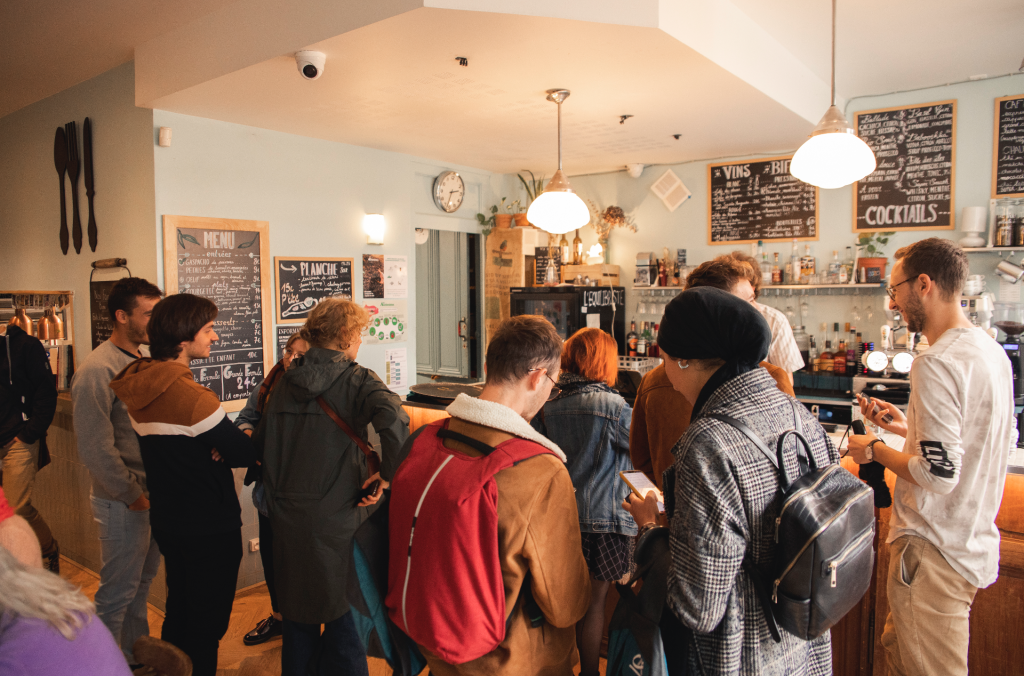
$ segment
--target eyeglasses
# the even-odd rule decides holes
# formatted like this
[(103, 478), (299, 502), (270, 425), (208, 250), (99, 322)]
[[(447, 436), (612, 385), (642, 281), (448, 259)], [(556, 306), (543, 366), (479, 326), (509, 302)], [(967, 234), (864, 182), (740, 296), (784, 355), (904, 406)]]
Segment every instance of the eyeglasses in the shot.
[(560, 394), (561, 390), (556, 383), (550, 376), (545, 368), (534, 368), (528, 370), (528, 372), (543, 371), (545, 376), (552, 384), (552, 388), (546, 401), (551, 401), (557, 397)]
[(896, 300), (895, 289), (900, 286), (912, 281), (916, 278), (909, 278), (901, 282), (891, 286), (886, 286), (886, 292), (890, 299), (895, 302)]

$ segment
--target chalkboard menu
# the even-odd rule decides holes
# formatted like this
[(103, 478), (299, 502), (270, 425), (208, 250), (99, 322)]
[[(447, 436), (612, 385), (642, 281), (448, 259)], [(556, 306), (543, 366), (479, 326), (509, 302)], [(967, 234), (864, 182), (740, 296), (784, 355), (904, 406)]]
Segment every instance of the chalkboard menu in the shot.
[(1024, 95), (1015, 95), (995, 99), (995, 111), (992, 190), (992, 198), (1024, 196)]
[(556, 280), (561, 281), (561, 258), (560, 247), (535, 247), (535, 285), (544, 285), (546, 278), (546, 272), (549, 261), (553, 261), (556, 271)]
[(817, 188), (798, 180), (788, 172), (792, 156), (784, 156), (755, 161), (747, 161), (708, 165), (709, 213), (709, 243), (736, 243), (786, 239), (818, 240), (818, 209)]
[(95, 349), (111, 336), (113, 328), (113, 321), (109, 314), (107, 302), (113, 287), (119, 280), (109, 280), (107, 281), (90, 281), (90, 307), (91, 329), (92, 349)]
[(284, 350), (288, 341), (292, 335), (300, 330), (301, 326), (293, 324), (287, 324), (276, 326), (276, 361), (280, 361), (284, 355)]
[(353, 258), (297, 258), (275, 257), (274, 262), (276, 278), (277, 302), (277, 323), (303, 323), (318, 302), (330, 297), (339, 297), (351, 300), (353, 296), (352, 281)]
[(256, 389), (273, 363), (273, 346), (265, 344), (264, 331), (271, 329), (270, 310), (263, 301), (269, 297), (270, 276), (264, 261), (269, 261), (268, 223), (264, 222), (192, 217), (164, 216), (165, 290), (167, 294), (184, 292), (206, 297), (218, 305), (219, 313), (214, 328), (220, 339), (212, 346), (209, 358), (194, 360), (191, 365), (196, 381), (213, 390), (225, 404), (225, 410), (239, 410), (252, 391)]
[(856, 113), (854, 124), (860, 137), (876, 154), (877, 169), (854, 185), (853, 231), (888, 231), (954, 228), (954, 215), (956, 100), (931, 103), (883, 109)]

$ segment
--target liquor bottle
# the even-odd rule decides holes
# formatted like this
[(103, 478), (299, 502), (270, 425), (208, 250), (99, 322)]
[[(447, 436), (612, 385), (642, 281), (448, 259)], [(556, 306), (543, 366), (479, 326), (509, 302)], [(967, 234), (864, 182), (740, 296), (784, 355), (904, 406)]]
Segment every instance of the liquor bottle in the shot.
[(858, 361), (856, 335), (854, 330), (847, 324), (848, 334), (846, 359), (847, 367), (847, 375), (855, 375), (857, 372), (857, 367)]
[(798, 248), (798, 240), (794, 237), (789, 266), (787, 270), (787, 275), (789, 279), (788, 284), (800, 284), (800, 258)]
[(765, 286), (771, 285), (773, 281), (772, 267), (768, 260), (766, 251), (762, 251), (760, 257), (760, 269), (762, 281), (762, 285)]
[(637, 342), (637, 347), (636, 351), (638, 357), (647, 357), (647, 341), (642, 330), (639, 338)]
[(660, 348), (657, 343), (657, 337), (660, 325), (658, 324), (652, 324), (651, 335), (648, 342), (647, 351), (648, 357), (656, 358), (660, 357)]
[(637, 356), (638, 339), (638, 335), (636, 331), (636, 325), (635, 320), (631, 320), (630, 326), (630, 330), (626, 337), (627, 345), (627, 349), (629, 356)]
[(819, 372), (825, 375), (831, 375), (833, 371), (834, 361), (831, 346), (831, 341), (826, 339), (825, 348), (819, 358)]
[(801, 259), (801, 284), (809, 284), (813, 283), (816, 270), (816, 259), (811, 253), (810, 244), (805, 244), (805, 251), (804, 255)]
[(850, 246), (846, 246), (845, 253), (842, 265), (846, 272), (847, 281), (851, 282), (855, 281), (854, 272), (854, 261), (853, 248)]
[(774, 252), (774, 264), (771, 271), (772, 277), (772, 284), (777, 285), (782, 283), (782, 273), (781, 269), (779, 265), (779, 256), (778, 252)]
[(815, 339), (812, 334), (809, 338), (810, 345), (809, 352), (809, 362), (807, 365), (807, 370), (813, 373), (817, 373), (820, 365), (820, 357), (816, 345)]
[(845, 346), (841, 340), (839, 330), (839, 322), (834, 323), (835, 345), (835, 350), (833, 354), (833, 372), (837, 375), (846, 375), (846, 350)]
[(572, 247), (573, 253), (573, 265), (583, 265), (583, 242), (579, 234), (579, 229), (576, 229)]

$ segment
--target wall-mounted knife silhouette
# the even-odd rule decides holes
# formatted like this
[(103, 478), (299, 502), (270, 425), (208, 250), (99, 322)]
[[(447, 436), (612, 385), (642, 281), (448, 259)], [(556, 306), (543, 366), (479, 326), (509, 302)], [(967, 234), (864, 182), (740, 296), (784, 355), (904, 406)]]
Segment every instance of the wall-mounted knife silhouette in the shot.
[(95, 193), (94, 186), (91, 128), (90, 120), (88, 117), (84, 119), (83, 130), (84, 183), (88, 200), (88, 222), (87, 231), (89, 244), (92, 251), (96, 252), (97, 240), (97, 230), (94, 213), (93, 198)]
[(64, 128), (59, 126), (56, 131), (54, 145), (54, 160), (60, 183), (60, 229), (59, 233), (61, 249), (64, 255), (68, 253), (69, 243), (69, 234), (66, 215), (66, 201), (64, 180), (67, 164), (67, 146)]
[(65, 125), (65, 131), (67, 139), (68, 151), (67, 173), (71, 183), (72, 207), (72, 240), (76, 253), (80, 253), (82, 246), (82, 230), (79, 210), (77, 188), (81, 167), (76, 124), (73, 120)]

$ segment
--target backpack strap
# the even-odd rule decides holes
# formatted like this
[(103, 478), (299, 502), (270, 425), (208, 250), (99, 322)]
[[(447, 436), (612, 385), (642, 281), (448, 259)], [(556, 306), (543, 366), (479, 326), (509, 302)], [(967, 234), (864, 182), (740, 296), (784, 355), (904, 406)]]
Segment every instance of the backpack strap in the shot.
[(351, 427), (332, 409), (322, 396), (318, 396), (316, 400), (320, 407), (331, 419), (362, 451), (366, 457), (370, 476), (380, 472), (380, 459), (370, 446), (355, 434)]
[(437, 431), (436, 436), (443, 439), (450, 439), (465, 444), (486, 455), (488, 455), (495, 450), (495, 448), (469, 436), (456, 432), (450, 430), (442, 426)]
[(770, 633), (776, 643), (781, 643), (781, 634), (775, 618), (768, 590), (763, 577), (759, 569), (757, 568), (748, 552), (744, 557), (742, 564), (742, 568), (747, 572), (752, 581), (759, 601)]

